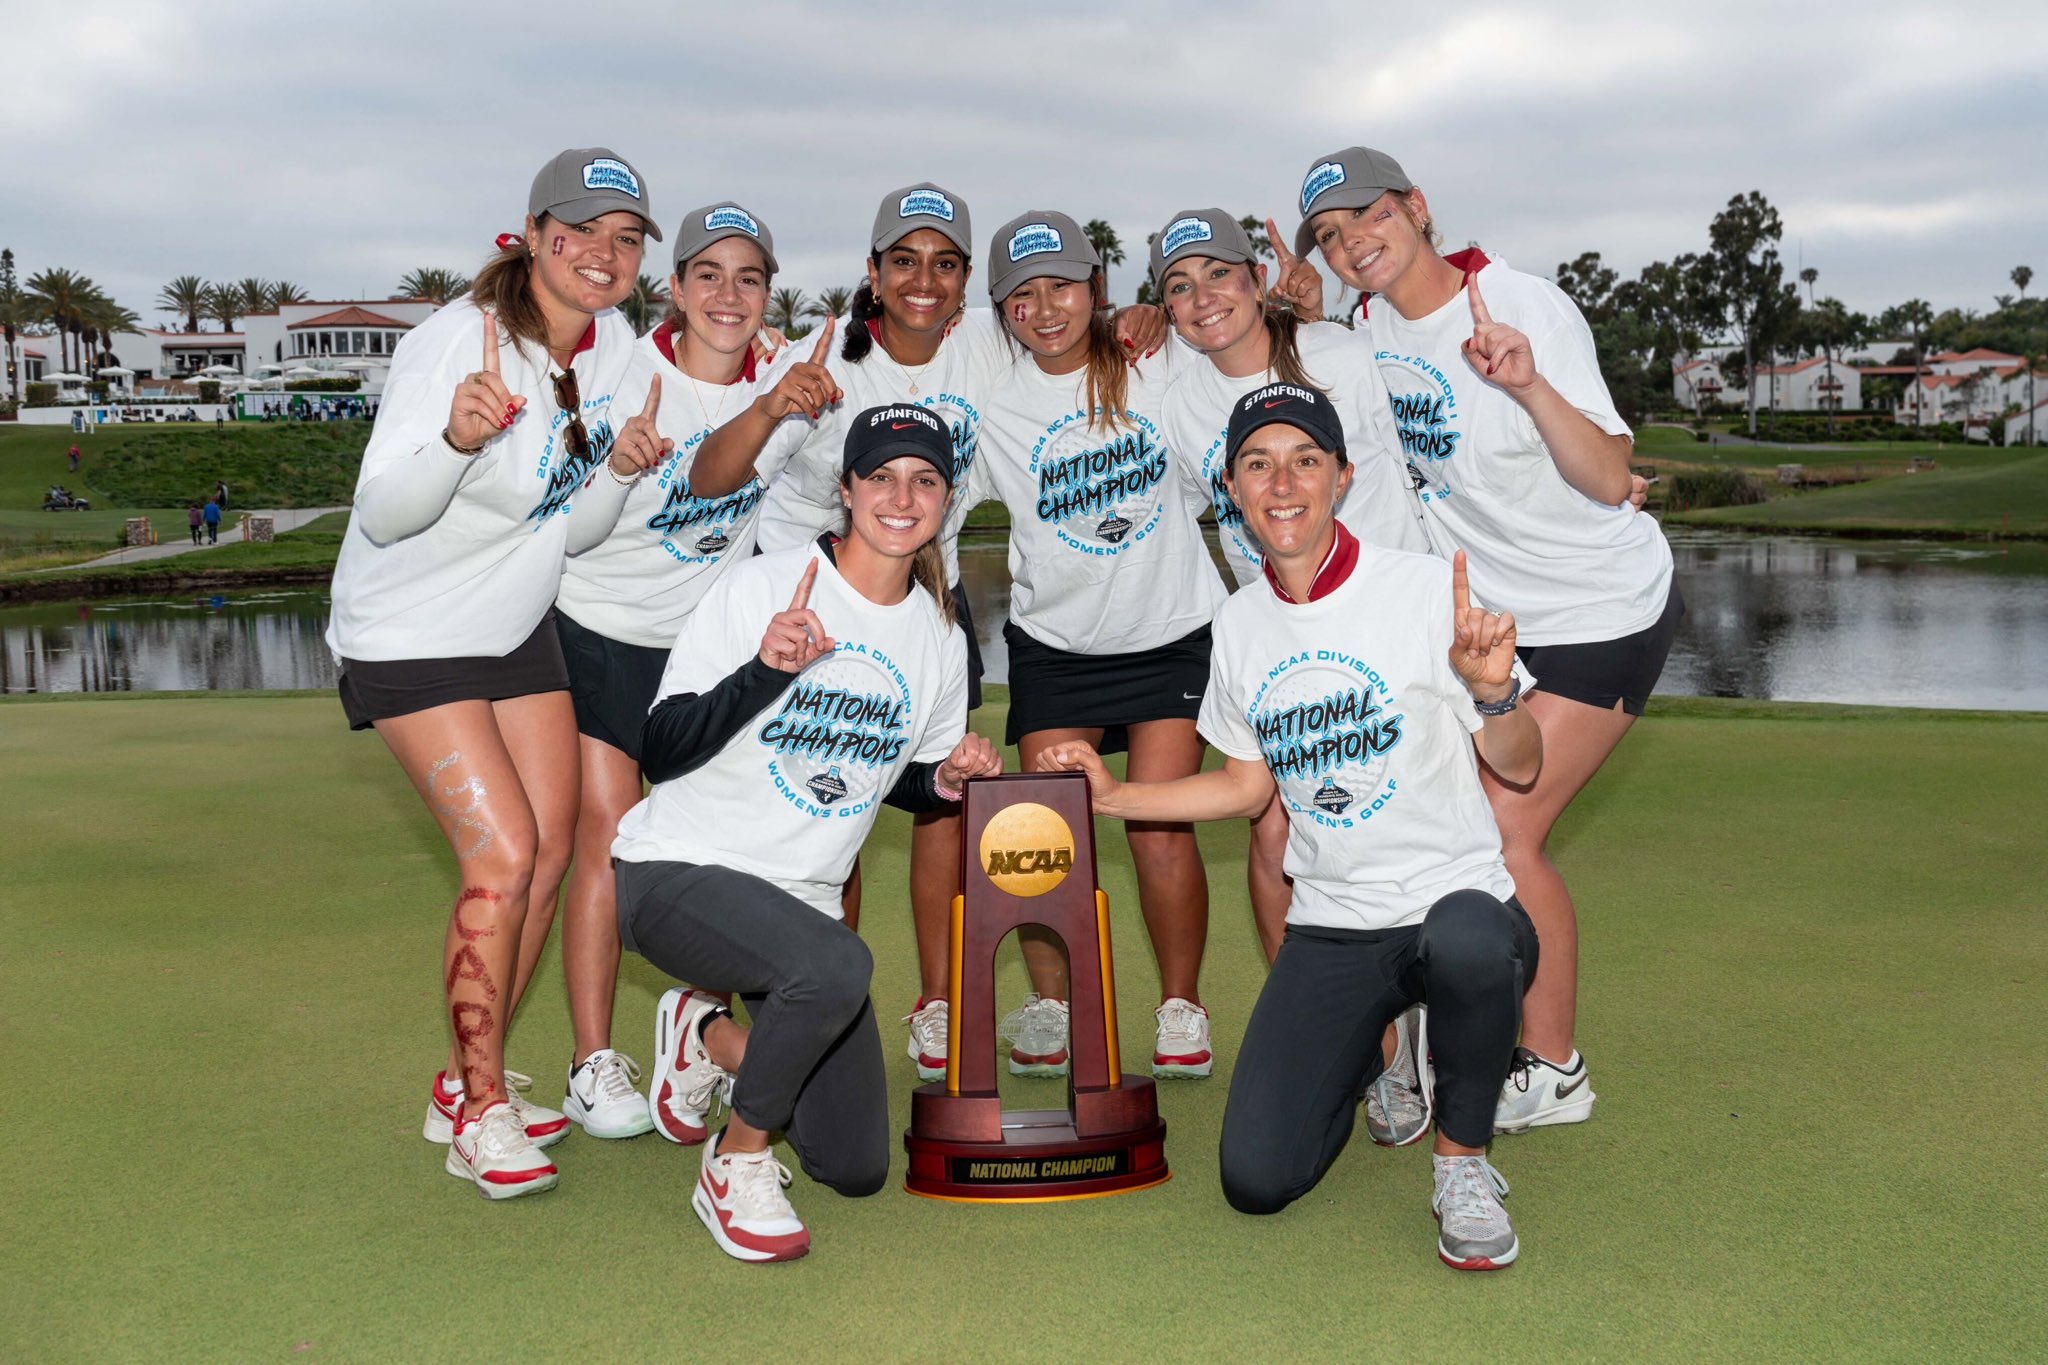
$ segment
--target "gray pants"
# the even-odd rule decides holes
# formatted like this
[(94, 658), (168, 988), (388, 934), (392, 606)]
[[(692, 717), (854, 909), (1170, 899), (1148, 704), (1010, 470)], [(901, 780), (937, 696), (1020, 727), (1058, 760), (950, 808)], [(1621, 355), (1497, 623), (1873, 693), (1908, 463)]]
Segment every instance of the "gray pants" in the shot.
[(747, 1050), (736, 1076), (731, 1105), (744, 1122), (764, 1130), (783, 1131), (808, 1176), (844, 1195), (863, 1196), (877, 1192), (887, 1180), (890, 1146), (886, 1079), (877, 1025), (867, 993), (873, 965), (868, 947), (847, 927), (756, 876), (709, 864), (617, 862), (617, 905), (621, 942), (670, 975), (704, 989), (737, 993), (753, 1020)]
[(1234, 1068), (1220, 1138), (1220, 1169), (1226, 1199), (1238, 1212), (1274, 1213), (1315, 1187), (1349, 1139), (1362, 1092), (1383, 1070), (1382, 1038), (1388, 1023), (1414, 1003), (1429, 1005), (1429, 1044), (1436, 1068), (1436, 1122), (1447, 1137), (1461, 1145), (1483, 1147), (1492, 1140), (1495, 1107), (1507, 1076), (1519, 1027), (1522, 995), (1537, 969), (1539, 946), (1532, 924), (1518, 902), (1467, 889), (1439, 899), (1418, 926), (1376, 931), (1290, 926), (1249, 1021)]

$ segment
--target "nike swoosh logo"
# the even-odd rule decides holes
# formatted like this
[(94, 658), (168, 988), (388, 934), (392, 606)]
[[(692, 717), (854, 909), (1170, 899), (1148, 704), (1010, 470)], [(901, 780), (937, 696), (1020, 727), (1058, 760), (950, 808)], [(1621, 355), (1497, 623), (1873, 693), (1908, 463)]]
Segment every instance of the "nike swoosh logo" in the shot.
[(1183, 692), (1183, 700), (1199, 700), (1202, 694), (1191, 694)]
[(1555, 1099), (1562, 1101), (1586, 1084), (1587, 1076), (1582, 1074), (1568, 1086), (1561, 1083), (1555, 1086)]
[(715, 1200), (723, 1201), (726, 1197), (729, 1186), (716, 1180), (707, 1173), (703, 1177), (707, 1188), (712, 1193)]
[(899, 431), (918, 427), (921, 424), (914, 423), (891, 423), (891, 431)]
[(1263, 408), (1269, 410), (1275, 407), (1284, 405), (1288, 400), (1278, 400), (1270, 401), (1263, 404)]

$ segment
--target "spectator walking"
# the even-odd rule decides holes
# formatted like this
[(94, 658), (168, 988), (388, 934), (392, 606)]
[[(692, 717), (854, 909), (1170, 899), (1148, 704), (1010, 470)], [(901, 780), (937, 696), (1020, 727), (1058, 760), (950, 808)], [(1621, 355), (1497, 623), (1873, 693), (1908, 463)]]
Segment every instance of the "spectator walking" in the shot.
[(228, 485), (223, 481), (217, 481), (215, 498), (221, 510), (225, 511), (230, 506)]
[(219, 527), (222, 519), (221, 503), (210, 498), (203, 509), (203, 517), (209, 545), (217, 543)]
[(67, 450), (67, 466), (69, 472), (77, 472), (80, 466), (80, 454), (79, 447), (74, 443)]
[(201, 530), (204, 520), (200, 504), (195, 501), (188, 506), (188, 523), (191, 540), (194, 545), (201, 543)]

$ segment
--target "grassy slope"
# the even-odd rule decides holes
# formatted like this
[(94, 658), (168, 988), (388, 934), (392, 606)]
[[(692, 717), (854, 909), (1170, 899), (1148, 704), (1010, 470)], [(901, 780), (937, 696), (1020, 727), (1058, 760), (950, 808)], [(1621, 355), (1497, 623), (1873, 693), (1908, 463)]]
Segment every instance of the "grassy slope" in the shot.
[[(1231, 1214), (1215, 1188), (1215, 1139), (1234, 1048), (1262, 974), (1242, 895), (1242, 827), (1206, 831), (1215, 910), (1205, 990), (1218, 1022), (1219, 1078), (1163, 1087), (1174, 1181), (1139, 1196), (1041, 1208), (967, 1209), (886, 1192), (857, 1206), (796, 1180), (817, 1250), (791, 1268), (748, 1269), (718, 1255), (685, 1207), (696, 1155), (658, 1142), (566, 1142), (559, 1192), (492, 1208), (446, 1176), (416, 1130), (442, 1027), (434, 969), (451, 873), (428, 816), (374, 738), (346, 733), (332, 699), (193, 699), (0, 706), (0, 801), (16, 814), (0, 904), (0, 1065), (41, 1082), (14, 1129), (0, 1357), (385, 1358), (505, 1335), (599, 1359), (699, 1349), (805, 1358), (1304, 1357), (1909, 1357), (2013, 1354), (2048, 1330), (2029, 1239), (2048, 1219), (2048, 1169), (2026, 1136), (2046, 1122), (2040, 983), (2048, 966), (2037, 777), (2048, 748), (2044, 719), (1696, 702), (1658, 708), (1568, 818), (1556, 845), (1586, 922), (1584, 1040), (1603, 1100), (1592, 1124), (1501, 1141), (1525, 1257), (1505, 1275), (1455, 1276), (1433, 1258), (1426, 1154), (1354, 1144), (1315, 1194), (1270, 1220)], [(901, 1126), (912, 1076), (893, 1019), (913, 993), (901, 820), (891, 811), (866, 856), (867, 920)], [(1155, 984), (1119, 839), (1103, 837), (1105, 886), (1116, 908), (1126, 1056), (1143, 1056)], [(557, 948), (551, 946), (511, 1050), (551, 1098), (569, 1045)], [(620, 992), (618, 1042), (643, 1060), (658, 975), (630, 958)], [(1057, 1087), (1020, 1082), (1011, 1103), (1046, 1104)]]
[(1673, 523), (1752, 529), (1877, 534), (1961, 534), (2048, 538), (2048, 454), (2031, 458), (1980, 467), (1944, 467), (1926, 473), (1780, 497), (1759, 506), (1709, 509), (1669, 515)]

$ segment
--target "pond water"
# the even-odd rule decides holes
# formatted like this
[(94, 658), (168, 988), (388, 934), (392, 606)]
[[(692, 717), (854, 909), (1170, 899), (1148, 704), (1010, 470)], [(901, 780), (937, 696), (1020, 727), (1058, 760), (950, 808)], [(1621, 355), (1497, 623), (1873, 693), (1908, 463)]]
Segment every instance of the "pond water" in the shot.
[[(2048, 710), (2048, 545), (1854, 541), (1673, 530), (1670, 535), (1689, 612), (1658, 690), (1663, 693), (1952, 708)], [(255, 591), (184, 601), (64, 603), (0, 609), (0, 692), (240, 690), (332, 687), (335, 669), (321, 638), (329, 611), (325, 591)], [(1010, 585), (1000, 539), (962, 543), (962, 568), (991, 682), (1005, 679), (1007, 658), (1000, 632)]]

